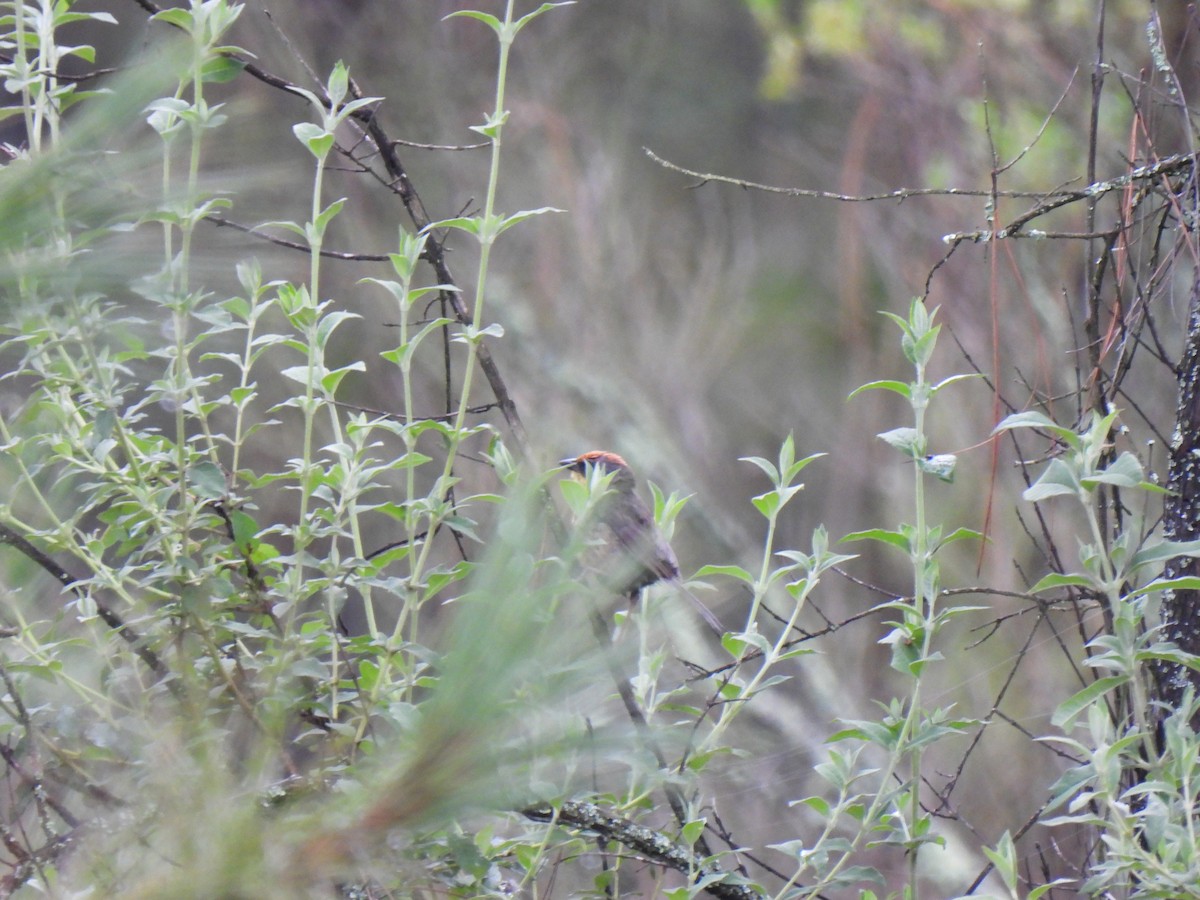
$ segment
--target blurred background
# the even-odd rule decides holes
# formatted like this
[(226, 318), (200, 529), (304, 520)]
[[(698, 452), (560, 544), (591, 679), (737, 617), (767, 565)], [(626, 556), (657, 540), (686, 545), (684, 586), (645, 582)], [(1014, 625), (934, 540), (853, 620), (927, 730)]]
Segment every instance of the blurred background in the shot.
[[(772, 185), (863, 196), (907, 188), (989, 189), (1036, 192), (1086, 184), (1094, 58), (1112, 64), (1098, 116), (1097, 178), (1117, 176), (1132, 148), (1130, 102), (1152, 60), (1146, 37), (1149, 2), (906, 0), (883, 4), (854, 0), (584, 0), (539, 18), (518, 37), (509, 81), (499, 209), (561, 208), (504, 234), (493, 256), (487, 318), (506, 332), (490, 345), (543, 467), (590, 448), (614, 449), (663, 489), (693, 495), (678, 521), (675, 543), (686, 576), (709, 562), (758, 567), (764, 523), (749, 501), (768, 487), (761, 473), (739, 457), (775, 457), (785, 435), (794, 433), (798, 455), (829, 454), (806, 470), (807, 491), (785, 514), (778, 547), (807, 550), (818, 523), (839, 535), (911, 520), (912, 469), (875, 434), (912, 423), (900, 398), (879, 391), (846, 399), (864, 381), (911, 378), (895, 329), (878, 310), (905, 315), (911, 298), (926, 293), (946, 325), (931, 374), (985, 373), (944, 393), (931, 410), (936, 452), (959, 454), (954, 484), (929, 483), (932, 512), (947, 527), (987, 530), (988, 543), (961, 542), (945, 552), (944, 586), (1021, 591), (1047, 571), (1016, 517), (1025, 506), (1009, 449), (993, 455), (990, 430), (1009, 410), (1060, 397), (1062, 421), (1074, 422), (1088, 242), (1009, 241), (997, 249), (963, 244), (945, 264), (945, 234), (989, 227), (986, 197), (926, 196), (852, 203), (704, 184), (654, 163), (645, 150), (686, 168)], [(475, 6), (500, 15), (502, 4), (453, 0), (250, 2), (231, 36), (264, 68), (311, 90), (342, 59), (394, 139), (429, 145), (469, 145), (492, 102), (496, 41), (479, 22), (445, 15)], [(988, 717), (1003, 688), (1001, 711), (968, 756), (965, 739), (927, 769), (955, 777), (940, 878), (960, 887), (984, 861), (963, 846), (1019, 829), (1039, 808), (1060, 767), (1051, 750), (1028, 739), (1078, 684), (1067, 659), (1079, 646), (1074, 613), (1035, 623), (1027, 602), (985, 592), (962, 600), (988, 607), (947, 632), (946, 663), (931, 670), (930, 706), (956, 704), (956, 715)], [(864, 616), (813, 643), (821, 653), (795, 661), (792, 681), (759, 700), (743, 740), (754, 754), (709, 767), (716, 810), (747, 845), (787, 840), (813, 825), (787, 803), (824, 789), (811, 773), (838, 718), (872, 717), (896, 691), (880, 616)], [(310, 158), (290, 128), (311, 115), (304, 102), (245, 77), (211, 89), (232, 117), (207, 156), (207, 187), (233, 194), (229, 219), (245, 224), (307, 217)], [(377, 356), (395, 345), (395, 314), (383, 293), (357, 280), (388, 275), (382, 264), (328, 261), (322, 295), (363, 317), (341, 329), (334, 354), (367, 365), (345, 381), (344, 400), (375, 410), (399, 409), (397, 373)], [(410, 223), (396, 195), (350, 167), (329, 177), (327, 198), (349, 197), (326, 246), (355, 253), (386, 254)], [(478, 210), (485, 190), (487, 150), (400, 147), (400, 157), (433, 220)], [(825, 581), (806, 626), (817, 631), (912, 590), (904, 557), (860, 544), (851, 579)], [(202, 233), (213, 289), (237, 292), (231, 263), (252, 253), (263, 262), (265, 278), (304, 279), (307, 257), (216, 226)], [(1152, 466), (1163, 461), (1147, 442), (1168, 430), (1175, 392), (1167, 372), (1148, 367), (1128, 442)], [(109, 64), (150, 40), (136, 3), (108, 2), (121, 26), (88, 29)], [(1165, 41), (1185, 77), (1189, 3), (1159, 2)], [(698, 639), (688, 613), (666, 610), (678, 654), (704, 664), (720, 659)], [(442, 412), (441, 350), (425, 354), (418, 404)], [(745, 612), (745, 597), (726, 584), (703, 595), (732, 628)], [(450, 266), (464, 290), (473, 283), (476, 249), (452, 234)], [(1162, 152), (1186, 147), (1173, 121), (1147, 122)], [(1067, 208), (1040, 227), (1083, 232), (1082, 211)], [(1002, 199), (994, 214), (1002, 224), (1035, 203), (1032, 197)], [(1072, 509), (1047, 505), (1049, 528), (1077, 528)], [(1099, 7), (1106, 9), (1103, 51), (1097, 49)], [(467, 481), (490, 482), (483, 465)], [(477, 402), (493, 399), (481, 380)]]

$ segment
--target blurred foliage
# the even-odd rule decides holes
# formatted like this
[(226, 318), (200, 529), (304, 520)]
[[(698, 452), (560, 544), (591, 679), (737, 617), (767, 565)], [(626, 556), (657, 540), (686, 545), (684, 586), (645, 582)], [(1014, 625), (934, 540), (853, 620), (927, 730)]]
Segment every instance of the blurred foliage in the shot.
[[(1192, 891), (1191, 699), (1162, 720), (1163, 747), (1150, 746), (1145, 676), (1151, 660), (1190, 662), (1155, 639), (1158, 498), (1191, 288), (1188, 166), (1121, 183), (1131, 167), (1192, 146), (1186, 102), (1195, 94), (1190, 4), (1155, 4), (1163, 24), (1147, 31), (1144, 3), (1106, 2), (1103, 69), (1096, 69), (1097, 3), (591, 0), (544, 10), (503, 56), (505, 5), (442, 0), (288, 5), (287, 14), (207, 0), (144, 16), (151, 4), (5, 3), (6, 164), (0, 176), (5, 324), (2, 670), (6, 894), (27, 883), (56, 896), (81, 888), (134, 896), (290, 896), (435, 891), (457, 896), (716, 892), (777, 894), (876, 888), (942, 897), (984, 883), (992, 890)], [(666, 591), (597, 630), (574, 558), (550, 464), (594, 445), (618, 449), (649, 479), (692, 584), (731, 626), (720, 644), (705, 641)], [(696, 170), (827, 192), (824, 200), (695, 184), (650, 162), (641, 147)], [(1108, 186), (1030, 222), (1065, 238), (988, 241), (985, 236), (1090, 177)], [(867, 204), (845, 198), (923, 186), (977, 191)], [(1092, 74), (1106, 78), (1092, 128)], [(855, 559), (834, 550), (841, 535), (857, 538)]]

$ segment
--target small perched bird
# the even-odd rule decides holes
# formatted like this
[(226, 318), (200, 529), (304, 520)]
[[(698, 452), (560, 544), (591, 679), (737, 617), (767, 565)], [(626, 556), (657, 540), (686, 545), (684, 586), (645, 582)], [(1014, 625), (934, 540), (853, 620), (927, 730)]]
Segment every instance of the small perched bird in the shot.
[(591, 451), (559, 462), (577, 478), (587, 480), (590, 468), (612, 475), (608, 494), (601, 499), (597, 510), (594, 539), (601, 548), (602, 555), (592, 567), (600, 571), (613, 591), (629, 597), (631, 603), (636, 602), (642, 589), (660, 581), (668, 582), (686, 594), (713, 630), (720, 636), (724, 630), (716, 616), (680, 582), (680, 572), (676, 555), (656, 524), (648, 507), (637, 494), (635, 475), (622, 457), (609, 451)]

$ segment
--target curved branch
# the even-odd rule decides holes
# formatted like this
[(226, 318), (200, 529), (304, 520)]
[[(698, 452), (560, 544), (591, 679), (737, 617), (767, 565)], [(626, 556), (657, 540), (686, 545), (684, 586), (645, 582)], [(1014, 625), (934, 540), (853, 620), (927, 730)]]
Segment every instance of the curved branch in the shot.
[[(25, 538), (6, 525), (0, 523), (0, 543), (12, 546), (57, 580), (80, 600), (85, 600), (85, 593), (77, 584), (78, 580)], [(100, 598), (93, 598), (99, 619), (128, 642), (136, 655), (159, 677), (165, 677), (168, 673), (167, 667), (153, 650), (146, 646), (143, 638)]]
[[(548, 805), (531, 807), (521, 811), (523, 815), (533, 821), (557, 824), (564, 827), (594, 832), (605, 840), (617, 843), (663, 866), (685, 874), (699, 882), (713, 876), (728, 875), (713, 864), (663, 833), (631, 821), (608, 814), (595, 804), (569, 800), (563, 802), (557, 810)], [(757, 900), (766, 896), (749, 885), (715, 881), (703, 886), (706, 893), (725, 900)]]

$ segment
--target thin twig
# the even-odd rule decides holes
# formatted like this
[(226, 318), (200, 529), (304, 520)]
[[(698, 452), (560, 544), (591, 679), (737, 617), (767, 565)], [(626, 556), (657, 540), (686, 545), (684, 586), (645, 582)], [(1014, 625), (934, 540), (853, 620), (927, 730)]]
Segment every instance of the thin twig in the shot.
[[(78, 586), (78, 580), (25, 538), (6, 525), (0, 523), (0, 543), (12, 546), (48, 573), (74, 594), (79, 601), (85, 602), (89, 595)], [(99, 618), (111, 629), (121, 636), (131, 647), (136, 655), (159, 677), (166, 677), (168, 670), (156, 653), (146, 645), (142, 637), (131, 627), (101, 598), (91, 597)]]

